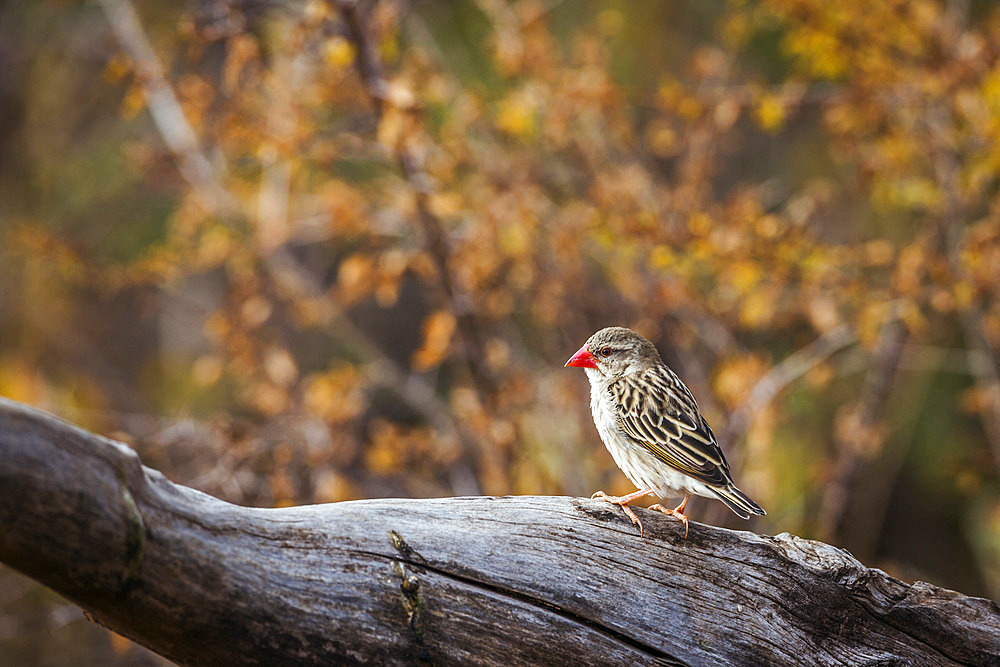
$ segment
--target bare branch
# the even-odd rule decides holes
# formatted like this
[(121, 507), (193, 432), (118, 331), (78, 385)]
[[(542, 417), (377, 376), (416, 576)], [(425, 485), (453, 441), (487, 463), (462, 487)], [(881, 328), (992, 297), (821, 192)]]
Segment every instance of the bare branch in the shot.
[[(419, 376), (401, 367), (381, 350), (366, 333), (359, 329), (333, 299), (327, 299), (327, 318), (331, 332), (335, 337), (368, 361), (363, 372), (371, 383), (384, 388), (403, 399), (406, 404), (422, 416), (442, 437), (454, 439), (462, 443), (464, 456), (472, 459), (466, 464), (456, 463), (452, 483), (454, 491), (461, 494), (478, 494), (479, 488), (472, 470), (476, 468), (476, 446), (470, 434), (457, 423), (452, 413), (430, 385)], [(314, 298), (320, 297), (324, 291), (287, 249), (281, 248), (268, 255), (263, 264), (274, 282), (299, 294)]]
[(83, 607), (91, 618), (183, 664), (422, 664), (532, 665), (543, 663), (620, 665), (757, 664), (817, 665), (868, 664), (1000, 664), (1000, 606), (920, 582), (910, 585), (866, 567), (841, 549), (785, 534), (769, 537), (693, 524), (687, 541), (675, 520), (658, 514), (646, 516), (647, 538), (641, 541), (630, 524), (605, 503), (577, 498), (535, 497), (374, 500), (278, 509), (241, 508), (173, 483), (140, 463), (134, 451), (23, 405), (0, 399), (0, 561), (38, 580)]
[[(496, 393), (495, 379), (486, 362), (487, 356), (484, 340), (470, 301), (454, 283), (450, 266), (450, 252), (442, 223), (431, 211), (428, 198), (432, 191), (431, 180), (426, 171), (422, 154), (410, 140), (398, 142), (394, 150), (403, 174), (414, 194), (418, 219), (425, 237), (428, 251), (436, 266), (442, 290), (451, 311), (455, 316), (457, 329), (462, 342), (464, 359), (481, 400), (486, 405), (493, 403)], [(368, 18), (362, 6), (367, 5), (369, 9), (373, 3), (363, 3), (356, 0), (337, 0), (336, 4), (347, 27), (350, 38), (357, 51), (356, 64), (358, 72), (380, 118), (385, 114), (386, 105), (393, 103), (389, 98), (389, 87)], [(403, 109), (406, 113), (413, 114), (414, 109)]]
[(846, 417), (852, 421), (845, 433), (835, 428), (834, 439), (837, 455), (832, 474), (824, 489), (819, 512), (817, 533), (825, 539), (832, 539), (837, 535), (847, 510), (851, 492), (865, 456), (879, 446), (877, 428), (901, 356), (904, 343), (908, 335), (908, 329), (899, 317), (897, 307), (893, 303), (883, 326), (870, 368), (865, 378), (860, 397)]
[[(987, 405), (979, 411), (984, 432), (990, 445), (995, 467), (1000, 471), (1000, 353), (991, 346), (986, 330), (981, 303), (974, 297), (969, 304), (958, 304), (958, 313), (969, 349), (967, 361), (969, 370), (976, 382), (977, 387), (988, 397)], [(931, 130), (938, 132), (933, 136), (938, 137), (934, 165), (938, 182), (945, 197), (945, 210), (939, 218), (939, 230), (943, 239), (950, 268), (956, 280), (971, 286), (973, 280), (961, 259), (961, 255), (964, 238), (965, 205), (959, 188), (960, 161), (954, 150), (940, 137), (942, 120), (937, 118), (937, 124), (931, 123)]]
[[(192, 188), (205, 193), (209, 204), (223, 219), (239, 215), (238, 199), (226, 189), (208, 160), (182, 108), (144, 31), (140, 20), (130, 0), (100, 0), (102, 8), (123, 49), (135, 63), (140, 73), (151, 115), (164, 142), (177, 161), (182, 175)], [(470, 437), (458, 427), (449, 411), (426, 382), (400, 368), (360, 331), (332, 299), (328, 303), (334, 332), (370, 361), (367, 370), (368, 377), (374, 384), (388, 388), (402, 398), (444, 437), (453, 437), (464, 443), (467, 454), (474, 454)], [(277, 229), (263, 244), (266, 251), (263, 264), (273, 280), (286, 283), (293, 278), (295, 293), (319, 297), (324, 293), (293, 256), (276, 243), (274, 235), (282, 232)], [(287, 215), (288, 165), (282, 162), (265, 168), (258, 200), (258, 217), (273, 222), (271, 228), (282, 228)], [(459, 464), (453, 484), (457, 493), (475, 493), (479, 491), (474, 474)], [(382, 67), (376, 57), (369, 54), (373, 69)], [(380, 84), (375, 87), (381, 91), (385, 87)]]
[(847, 324), (842, 324), (824, 333), (815, 340), (787, 357), (773, 368), (755, 384), (743, 404), (733, 412), (721, 441), (732, 445), (741, 439), (749, 428), (755, 415), (764, 410), (785, 387), (837, 352), (857, 342), (857, 337), (852, 327)]
[(237, 200), (225, 189), (211, 163), (202, 150), (198, 139), (164, 73), (164, 69), (146, 34), (136, 11), (130, 0), (99, 0), (100, 5), (121, 47), (133, 62), (143, 89), (151, 116), (164, 142), (177, 161), (181, 175), (216, 210), (227, 217), (238, 210)]

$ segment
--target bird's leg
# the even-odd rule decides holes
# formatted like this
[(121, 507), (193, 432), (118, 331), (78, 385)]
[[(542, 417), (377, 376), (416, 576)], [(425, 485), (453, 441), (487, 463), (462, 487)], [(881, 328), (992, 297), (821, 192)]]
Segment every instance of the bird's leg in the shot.
[(668, 509), (659, 504), (651, 505), (648, 509), (653, 510), (657, 510), (669, 515), (673, 515), (682, 520), (685, 527), (685, 540), (688, 536), (689, 524), (689, 519), (684, 513), (685, 507), (691, 496), (690, 494), (686, 494), (682, 502), (675, 509)]
[(633, 524), (638, 525), (640, 529), (640, 539), (644, 534), (643, 526), (638, 517), (629, 506), (630, 502), (645, 495), (653, 494), (654, 490), (650, 487), (645, 488), (623, 496), (610, 496), (601, 491), (597, 491), (592, 495), (592, 499), (601, 499), (607, 502), (620, 505)]

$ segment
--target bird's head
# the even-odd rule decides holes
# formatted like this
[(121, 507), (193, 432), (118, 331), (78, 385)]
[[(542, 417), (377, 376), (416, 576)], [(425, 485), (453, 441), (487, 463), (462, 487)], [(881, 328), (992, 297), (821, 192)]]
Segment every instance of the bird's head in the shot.
[(660, 356), (653, 344), (642, 336), (624, 327), (608, 327), (597, 332), (566, 362), (565, 367), (583, 367), (591, 380), (613, 381), (636, 372), (644, 371), (660, 363)]

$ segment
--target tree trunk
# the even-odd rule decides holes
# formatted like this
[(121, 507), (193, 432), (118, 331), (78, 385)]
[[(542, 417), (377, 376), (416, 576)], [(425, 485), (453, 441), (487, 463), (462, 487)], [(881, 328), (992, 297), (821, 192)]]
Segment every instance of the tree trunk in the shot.
[(193, 664), (651, 664), (1000, 664), (1000, 609), (993, 601), (965, 596), (924, 583), (907, 584), (863, 565), (841, 549), (785, 534), (772, 537), (693, 524), (687, 540), (677, 520), (641, 510), (647, 532), (644, 540), (616, 507), (597, 501), (563, 497), (480, 497), (415, 500), (371, 500), (281, 509), (241, 508), (166, 480), (160, 473), (142, 466), (134, 450), (22, 405), (0, 398), (0, 560), (80, 604), (93, 619), (175, 661)]

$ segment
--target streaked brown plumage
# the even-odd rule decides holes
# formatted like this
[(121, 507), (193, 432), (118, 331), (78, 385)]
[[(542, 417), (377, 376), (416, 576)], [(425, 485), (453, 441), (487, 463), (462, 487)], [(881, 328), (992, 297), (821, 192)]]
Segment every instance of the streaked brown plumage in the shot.
[(683, 510), (692, 494), (719, 499), (740, 517), (747, 519), (753, 514), (762, 515), (766, 512), (734, 485), (728, 464), (711, 429), (701, 414), (694, 396), (676, 374), (664, 364), (652, 343), (629, 329), (611, 326), (596, 332), (565, 365), (584, 367), (591, 385), (591, 409), (601, 438), (617, 464), (639, 490), (618, 498), (599, 491), (593, 496), (620, 505), (643, 535), (643, 526), (627, 503), (641, 496), (651, 494), (661, 497), (684, 495), (684, 500), (673, 510), (658, 504), (649, 507), (678, 517), (684, 522), (686, 537), (688, 522)]

